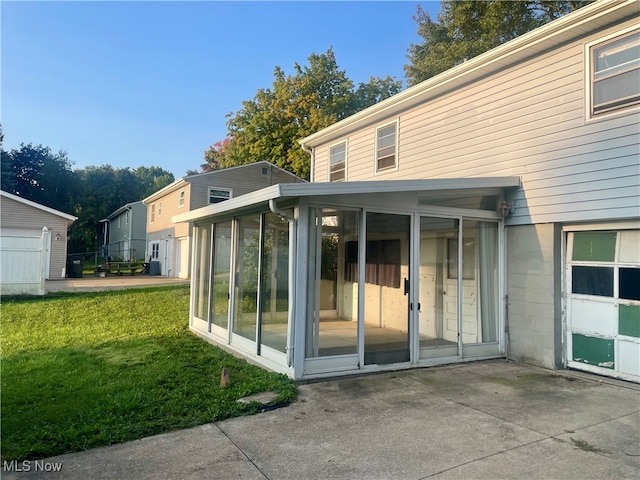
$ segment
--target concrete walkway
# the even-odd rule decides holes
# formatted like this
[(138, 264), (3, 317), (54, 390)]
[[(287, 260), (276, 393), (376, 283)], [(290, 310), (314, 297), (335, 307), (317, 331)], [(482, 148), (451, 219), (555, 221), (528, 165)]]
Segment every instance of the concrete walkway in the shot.
[(236, 418), (114, 446), (46, 459), (37, 468), (62, 468), (59, 473), (35, 473), (36, 463), (30, 463), (31, 473), (3, 473), (3, 479), (241, 479), (538, 479), (638, 479), (640, 475), (640, 386), (566, 371), (556, 372), (505, 361), (492, 361), (341, 379), (300, 386), (300, 400), (289, 407), (248, 417)]
[(59, 280), (49, 280), (45, 282), (45, 289), (46, 293), (62, 292), (80, 292), (103, 291), (145, 287), (187, 284), (191, 281), (187, 279), (171, 278), (159, 276), (137, 275), (109, 275), (105, 277), (100, 277), (96, 275), (91, 275), (80, 278)]

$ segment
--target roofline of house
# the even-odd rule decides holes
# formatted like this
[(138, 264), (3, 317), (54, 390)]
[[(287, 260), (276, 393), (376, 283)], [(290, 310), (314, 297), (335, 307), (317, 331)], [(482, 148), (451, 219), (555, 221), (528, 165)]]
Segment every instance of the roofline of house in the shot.
[(23, 198), (9, 193), (0, 189), (0, 195), (19, 202), (39, 209), (46, 212), (63, 218), (69, 221), (74, 222), (78, 217), (71, 215), (37, 203)]
[(235, 169), (244, 168), (250, 165), (263, 164), (279, 170), (292, 176), (296, 176), (295, 174), (266, 160), (256, 162), (210, 171), (182, 177), (171, 184), (143, 199), (142, 202), (146, 205), (175, 190), (190, 182), (191, 178), (209, 175), (213, 175)]
[(290, 198), (329, 195), (340, 195), (415, 192), (494, 188), (512, 188), (520, 186), (520, 176), (508, 176), (506, 177), (474, 177), (407, 180), (387, 180), (343, 182), (297, 183), (276, 184), (241, 196), (171, 217), (173, 223), (187, 222), (216, 215), (282, 198)]
[(105, 218), (104, 220), (110, 220), (117, 217), (118, 216), (126, 210), (131, 210), (132, 207), (137, 204), (143, 204), (142, 200), (135, 202), (131, 202), (124, 205), (119, 208)]
[(298, 141), (302, 148), (312, 148), (320, 144), (345, 135), (359, 126), (377, 122), (419, 105), (430, 99), (462, 86), (553, 47), (574, 39), (609, 23), (600, 21), (604, 16), (613, 15), (612, 21), (639, 14), (637, 0), (599, 0), (516, 38), (403, 91)]

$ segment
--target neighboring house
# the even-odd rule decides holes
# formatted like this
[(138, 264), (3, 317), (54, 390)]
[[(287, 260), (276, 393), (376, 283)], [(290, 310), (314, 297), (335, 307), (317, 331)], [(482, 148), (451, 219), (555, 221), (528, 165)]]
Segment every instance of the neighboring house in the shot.
[(2, 295), (27, 294), (44, 295), (44, 279), (57, 280), (65, 278), (67, 257), (67, 231), (77, 217), (64, 213), (0, 190), (1, 205), (0, 210), (0, 281)]
[(225, 201), (274, 184), (307, 181), (266, 161), (255, 163), (198, 174), (183, 177), (142, 200), (147, 209), (147, 239), (146, 260), (159, 262), (161, 275), (188, 279), (190, 272), (190, 229), (188, 224), (173, 224), (171, 216), (209, 205)]
[(222, 204), (205, 207), (173, 218), (194, 225), (191, 330), (268, 367), (298, 379), (370, 372), (505, 357), (550, 368), (575, 368), (638, 382), (640, 378), (640, 35), (637, 1), (596, 2), (468, 61), (301, 140), (302, 148), (312, 153), (312, 184), (275, 186)]
[(146, 221), (147, 209), (141, 200), (137, 202), (128, 203), (116, 210), (105, 219), (101, 221), (104, 226), (103, 255), (111, 257), (111, 260), (126, 261), (144, 261), (145, 257), (146, 241)]

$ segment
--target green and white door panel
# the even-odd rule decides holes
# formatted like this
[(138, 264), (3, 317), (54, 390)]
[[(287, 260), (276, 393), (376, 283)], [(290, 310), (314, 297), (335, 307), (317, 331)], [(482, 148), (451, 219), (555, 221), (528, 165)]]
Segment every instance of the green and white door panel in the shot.
[(632, 381), (640, 382), (640, 230), (636, 228), (625, 229), (619, 228), (608, 230), (567, 231), (566, 281), (567, 303), (567, 366), (573, 368)]

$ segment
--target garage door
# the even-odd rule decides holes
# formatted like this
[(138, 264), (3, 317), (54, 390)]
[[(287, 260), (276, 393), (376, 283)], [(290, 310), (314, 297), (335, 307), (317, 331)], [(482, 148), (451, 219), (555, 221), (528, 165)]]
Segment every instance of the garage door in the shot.
[(0, 279), (1, 291), (3, 295), (35, 294), (44, 294), (42, 279), (43, 272), (46, 280), (49, 276), (51, 239), (49, 230), (2, 228), (0, 232)]
[(569, 367), (633, 381), (640, 382), (640, 229), (627, 230), (585, 231), (567, 232), (566, 292), (567, 296), (567, 363)]

